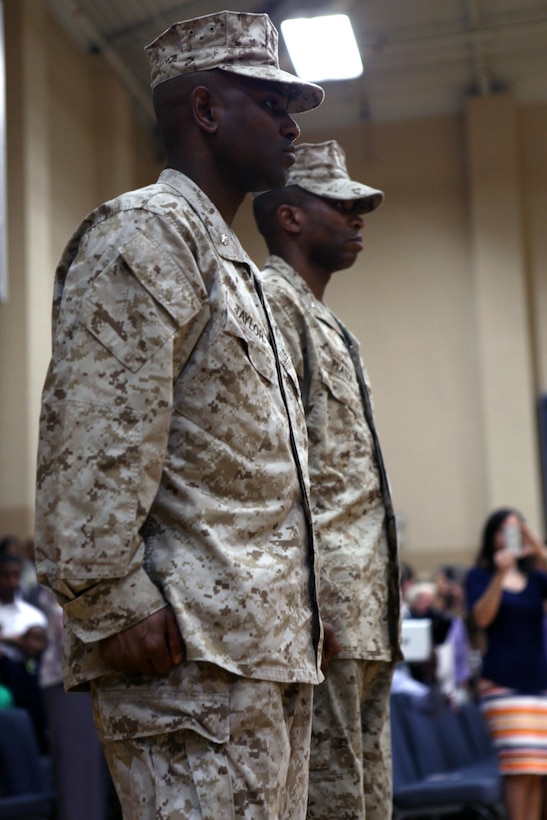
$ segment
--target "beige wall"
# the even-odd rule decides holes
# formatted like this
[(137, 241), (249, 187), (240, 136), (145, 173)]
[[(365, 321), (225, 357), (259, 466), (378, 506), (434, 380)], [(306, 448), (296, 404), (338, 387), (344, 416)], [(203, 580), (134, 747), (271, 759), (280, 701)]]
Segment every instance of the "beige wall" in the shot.
[[(422, 570), (445, 560), (470, 560), (485, 516), (495, 504), (516, 504), (543, 533), (535, 417), (536, 394), (547, 389), (547, 237), (544, 227), (547, 210), (547, 162), (544, 149), (547, 105), (518, 107), (509, 96), (471, 100), (462, 113), (435, 119), (364, 125), (325, 133), (313, 128), (313, 111), (299, 119), (305, 141), (337, 138), (346, 150), (351, 174), (385, 190), (386, 203), (365, 221), (366, 248), (353, 269), (334, 275), (326, 299), (359, 337), (373, 386), (378, 423), (397, 509), (406, 522), (402, 555)], [(33, 479), (39, 394), (49, 351), (49, 318), (52, 278), (57, 257), (78, 220), (95, 204), (122, 190), (150, 181), (157, 173), (154, 146), (117, 80), (99, 58), (81, 56), (65, 39), (36, 0), (7, 0), (9, 121), (10, 302), (0, 308), (0, 464), (0, 533), (9, 529), (27, 535), (32, 525)], [(261, 265), (267, 254), (253, 223), (250, 203), (246, 201), (234, 224), (250, 254)]]

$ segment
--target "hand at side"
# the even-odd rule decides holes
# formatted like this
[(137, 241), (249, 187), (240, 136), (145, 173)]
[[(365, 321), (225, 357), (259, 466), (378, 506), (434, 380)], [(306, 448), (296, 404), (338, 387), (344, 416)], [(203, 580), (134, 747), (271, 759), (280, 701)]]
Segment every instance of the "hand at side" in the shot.
[(166, 675), (174, 665), (180, 664), (185, 659), (185, 645), (172, 608), (168, 605), (125, 630), (99, 641), (99, 649), (102, 659), (115, 671), (130, 675), (135, 674), (151, 674)]

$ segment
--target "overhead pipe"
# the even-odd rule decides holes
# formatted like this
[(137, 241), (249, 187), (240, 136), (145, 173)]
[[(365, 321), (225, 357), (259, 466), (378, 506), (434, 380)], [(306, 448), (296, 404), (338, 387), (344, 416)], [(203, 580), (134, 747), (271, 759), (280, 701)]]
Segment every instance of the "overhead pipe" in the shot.
[[(481, 95), (488, 95), (492, 90), (492, 81), (491, 76), (486, 66), (484, 53), (481, 39), (474, 37), (470, 43), (474, 66), (474, 71), (477, 83), (477, 89)], [(475, 33), (480, 27), (480, 15), (478, 5), (478, 0), (465, 0), (466, 12), (467, 17)]]

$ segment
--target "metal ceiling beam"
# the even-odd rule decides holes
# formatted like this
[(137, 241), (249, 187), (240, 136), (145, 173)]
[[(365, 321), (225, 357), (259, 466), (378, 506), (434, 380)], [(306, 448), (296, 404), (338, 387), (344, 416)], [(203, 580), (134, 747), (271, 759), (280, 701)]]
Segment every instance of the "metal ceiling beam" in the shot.
[[(487, 68), (484, 52), (481, 39), (473, 38), (471, 45), (472, 56), (477, 90), (482, 95), (486, 95), (490, 93), (492, 89), (492, 78)], [(465, 0), (466, 16), (474, 32), (480, 28), (480, 14), (477, 0)]]

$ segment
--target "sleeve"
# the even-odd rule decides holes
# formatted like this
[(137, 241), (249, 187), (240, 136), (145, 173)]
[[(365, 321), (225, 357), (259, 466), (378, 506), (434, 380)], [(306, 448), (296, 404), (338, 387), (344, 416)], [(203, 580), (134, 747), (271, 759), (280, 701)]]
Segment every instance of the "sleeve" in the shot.
[(144, 543), (140, 532), (157, 492), (169, 436), (174, 377), (184, 362), (185, 352), (193, 347), (208, 318), (207, 298), (194, 256), (177, 231), (155, 215), (133, 213), (131, 219), (112, 218), (88, 232), (66, 275), (54, 338), (52, 358), (43, 391), (39, 439), (36, 503), (36, 547), (39, 580), (49, 586), (60, 601), (76, 635), (84, 642), (95, 641), (128, 627), (167, 604), (144, 570)]

